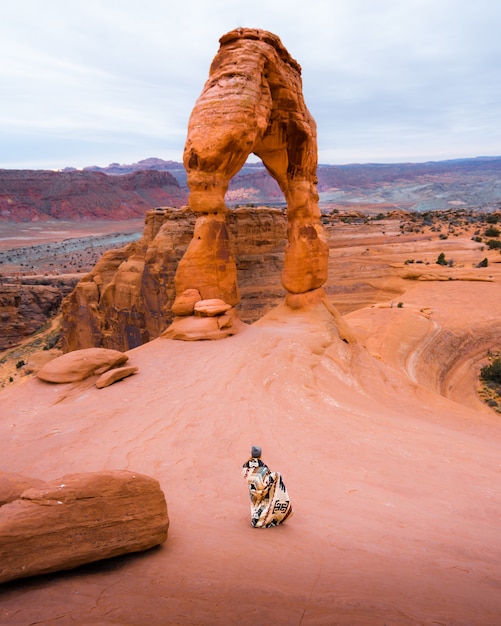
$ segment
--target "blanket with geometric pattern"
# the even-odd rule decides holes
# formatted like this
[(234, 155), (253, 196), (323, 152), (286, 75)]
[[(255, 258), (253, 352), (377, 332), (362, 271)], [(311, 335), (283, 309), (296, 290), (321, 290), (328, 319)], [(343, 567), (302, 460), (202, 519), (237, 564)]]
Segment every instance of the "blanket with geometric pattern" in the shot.
[(282, 523), (292, 515), (292, 509), (288, 493), (280, 473), (271, 471), (260, 459), (251, 458), (243, 465), (242, 472), (248, 486), (251, 504), (251, 526), (258, 528), (263, 528), (276, 526)]

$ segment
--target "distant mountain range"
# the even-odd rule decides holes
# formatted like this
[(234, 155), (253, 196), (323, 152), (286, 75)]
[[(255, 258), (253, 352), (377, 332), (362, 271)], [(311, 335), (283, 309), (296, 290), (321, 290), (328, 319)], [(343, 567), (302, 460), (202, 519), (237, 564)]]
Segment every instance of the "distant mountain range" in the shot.
[[(0, 170), (0, 220), (18, 222), (39, 219), (127, 219), (144, 216), (146, 210), (155, 206), (181, 206), (187, 202), (186, 172), (182, 163), (154, 158), (150, 158), (128, 165), (113, 163), (106, 167), (89, 166), (81, 170), (67, 168), (61, 171), (37, 170)], [(501, 157), (478, 157), (425, 163), (319, 165), (317, 173), (321, 209), (328, 210), (338, 207), (359, 208), (369, 205), (416, 211), (467, 207), (501, 209)], [(274, 179), (270, 177), (261, 163), (247, 163), (231, 182), (226, 197), (228, 207), (246, 204), (280, 206), (285, 204), (283, 195)]]
[[(442, 209), (466, 206), (475, 207), (501, 203), (501, 156), (458, 159), (420, 163), (319, 165), (317, 170), (320, 205), (386, 204), (409, 210), (425, 210)], [(276, 182), (269, 176), (261, 162), (246, 164), (231, 182), (226, 198), (228, 205), (248, 203), (265, 204), (284, 204), (284, 198)], [(112, 164), (105, 168), (91, 167), (85, 171), (98, 171), (116, 175), (129, 173), (139, 170), (157, 170), (170, 172), (182, 187), (186, 188), (186, 173), (182, 163), (151, 158), (129, 165)]]

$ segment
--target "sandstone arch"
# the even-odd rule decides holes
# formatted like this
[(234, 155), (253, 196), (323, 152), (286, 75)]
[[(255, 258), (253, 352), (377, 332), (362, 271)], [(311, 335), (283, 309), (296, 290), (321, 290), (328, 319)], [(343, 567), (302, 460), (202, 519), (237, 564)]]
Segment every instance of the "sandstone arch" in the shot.
[[(316, 185), (317, 151), (316, 125), (304, 102), (300, 66), (289, 54), (277, 36), (264, 30), (239, 28), (221, 37), (219, 50), (211, 65), (208, 79), (190, 117), (184, 155), (189, 191), (189, 206), (197, 215), (193, 238), (178, 266), (175, 279), (176, 297), (172, 311), (178, 316), (191, 316), (194, 308), (186, 307), (186, 293), (198, 292), (200, 300), (217, 299), (234, 306), (240, 301), (237, 282), (236, 267), (226, 227), (226, 207), (224, 199), (230, 180), (242, 167), (251, 153), (257, 155), (283, 191), (287, 203), (288, 237), (282, 274), (282, 284), (289, 294), (301, 294), (320, 289), (327, 279), (328, 247), (323, 235)], [(203, 324), (176, 318), (165, 336), (195, 339), (204, 337)], [(237, 326), (234, 316), (223, 324), (212, 319), (211, 338), (232, 334)]]

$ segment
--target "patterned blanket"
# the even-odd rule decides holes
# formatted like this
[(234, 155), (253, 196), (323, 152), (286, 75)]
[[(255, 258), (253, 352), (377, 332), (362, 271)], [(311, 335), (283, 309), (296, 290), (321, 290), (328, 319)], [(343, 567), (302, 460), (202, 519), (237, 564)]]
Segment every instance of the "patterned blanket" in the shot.
[(282, 523), (293, 514), (288, 493), (280, 473), (271, 471), (260, 459), (252, 458), (244, 464), (242, 469), (243, 475), (247, 482), (251, 503), (251, 523), (253, 527), (262, 528), (276, 526)]

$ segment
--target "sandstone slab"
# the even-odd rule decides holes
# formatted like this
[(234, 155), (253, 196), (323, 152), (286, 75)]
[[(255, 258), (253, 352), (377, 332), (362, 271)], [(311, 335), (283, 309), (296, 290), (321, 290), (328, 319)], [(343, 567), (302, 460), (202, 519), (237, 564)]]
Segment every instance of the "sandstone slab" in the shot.
[(215, 340), (224, 338), (236, 334), (245, 324), (239, 319), (235, 309), (231, 307), (227, 312), (222, 315), (208, 317), (196, 316), (176, 317), (168, 329), (163, 333), (162, 337), (167, 338), (187, 341), (210, 340)]
[(68, 353), (54, 359), (42, 367), (36, 376), (43, 381), (55, 383), (67, 383), (80, 381), (94, 374), (100, 374), (112, 368), (122, 365), (128, 360), (128, 356), (120, 351), (101, 348), (88, 348)]
[(150, 477), (126, 471), (103, 472), (65, 475), (59, 480), (46, 483), (40, 488), (32, 488), (24, 491), (20, 499), (0, 507), (0, 583), (39, 574), (74, 568), (81, 565), (123, 554), (146, 550), (167, 540), (169, 522), (165, 498), (158, 481)]
[(213, 299), (208, 299), (199, 301), (195, 304), (194, 309), (195, 314), (204, 317), (209, 317), (222, 315), (232, 308), (232, 306), (226, 303), (221, 299), (215, 298)]
[(114, 368), (102, 374), (95, 383), (97, 388), (103, 388), (109, 386), (114, 383), (124, 379), (134, 374), (138, 371), (138, 367), (132, 366), (127, 366), (125, 367)]

